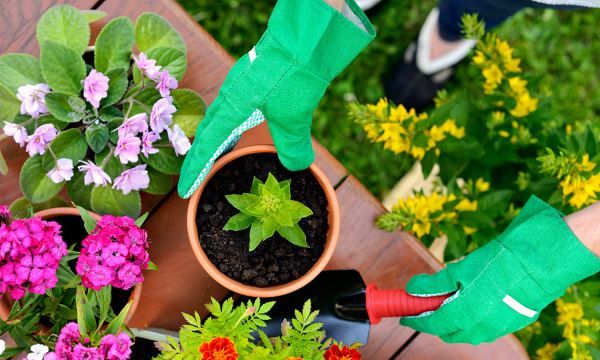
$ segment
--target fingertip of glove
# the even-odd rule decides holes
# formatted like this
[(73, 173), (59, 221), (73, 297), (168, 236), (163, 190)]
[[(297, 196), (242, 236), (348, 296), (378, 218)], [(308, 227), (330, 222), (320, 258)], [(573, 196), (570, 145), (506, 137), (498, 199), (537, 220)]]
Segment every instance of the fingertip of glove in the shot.
[(282, 152), (278, 152), (278, 156), (280, 161), (284, 166), (287, 169), (291, 171), (299, 171), (307, 169), (314, 161), (315, 157), (313, 152), (311, 152), (302, 156), (290, 156)]

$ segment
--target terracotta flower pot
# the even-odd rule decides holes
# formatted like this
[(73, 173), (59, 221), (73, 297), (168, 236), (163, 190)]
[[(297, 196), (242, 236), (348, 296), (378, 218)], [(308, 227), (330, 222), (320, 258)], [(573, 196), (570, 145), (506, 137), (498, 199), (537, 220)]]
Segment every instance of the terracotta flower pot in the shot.
[(188, 205), (187, 218), (187, 228), (190, 244), (197, 259), (205, 271), (217, 282), (226, 288), (234, 292), (245, 296), (266, 298), (284, 295), (299, 289), (313, 280), (325, 267), (333, 255), (339, 237), (340, 225), (340, 213), (338, 201), (334, 189), (325, 175), (314, 163), (308, 168), (323, 190), (328, 204), (328, 218), (329, 228), (323, 253), (314, 265), (302, 276), (288, 283), (269, 287), (260, 287), (244, 284), (225, 275), (209, 260), (200, 243), (196, 222), (196, 216), (200, 199), (207, 182), (224, 166), (241, 157), (253, 154), (266, 153), (276, 153), (275, 147), (270, 145), (254, 145), (235, 150), (225, 155), (216, 161), (211, 171), (205, 180), (192, 196)]
[[(54, 208), (40, 211), (34, 214), (35, 216), (40, 217), (45, 220), (51, 220), (54, 218), (64, 216), (73, 216), (80, 217), (80, 213), (76, 208), (68, 207), (62, 207), (60, 208)], [(141, 284), (137, 284), (133, 289), (129, 300), (132, 301), (132, 305), (126, 317), (125, 322), (126, 324), (131, 319), (139, 303), (141, 296)], [(0, 302), (0, 315), (2, 319), (7, 319), (12, 307), (12, 299), (5, 295)], [(97, 220), (101, 219), (97, 213), (89, 212)]]

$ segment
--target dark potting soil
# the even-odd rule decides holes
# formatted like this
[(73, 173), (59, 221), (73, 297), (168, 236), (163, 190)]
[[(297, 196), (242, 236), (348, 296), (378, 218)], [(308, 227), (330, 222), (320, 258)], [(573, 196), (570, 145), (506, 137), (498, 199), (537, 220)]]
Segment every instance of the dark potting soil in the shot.
[(146, 339), (139, 338), (135, 338), (135, 341), (131, 349), (132, 350), (131, 359), (140, 360), (150, 360), (159, 355), (160, 351), (156, 347), (154, 341)]
[[(252, 286), (265, 287), (288, 283), (304, 275), (315, 263), (323, 252), (329, 228), (327, 202), (324, 192), (317, 181), (309, 170), (291, 172), (283, 167), (275, 154), (254, 154), (237, 159), (222, 168), (207, 184), (200, 200), (196, 220), (201, 245), (210, 260), (219, 270), (232, 279)], [(292, 199), (301, 202), (313, 211), (313, 215), (301, 220), (299, 224), (305, 233), (310, 248), (302, 248), (292, 244), (278, 234), (262, 242), (253, 252), (249, 252), (249, 229), (241, 231), (226, 231), (222, 229), (230, 217), (240, 212), (226, 200), (225, 195), (249, 192), (254, 176), (264, 182), (270, 172), (278, 181), (291, 180), (291, 191)]]

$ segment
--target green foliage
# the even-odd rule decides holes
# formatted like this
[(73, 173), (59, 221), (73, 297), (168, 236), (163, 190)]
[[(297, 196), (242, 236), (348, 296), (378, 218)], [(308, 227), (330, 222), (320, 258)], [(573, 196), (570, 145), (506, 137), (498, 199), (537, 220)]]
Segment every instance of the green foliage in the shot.
[[(161, 66), (162, 69), (166, 69), (172, 77), (173, 76), (180, 81), (187, 70), (187, 58), (184, 51), (173, 47), (155, 47), (148, 50), (146, 54), (149, 58), (156, 60), (156, 64)], [(142, 76), (137, 68), (135, 68), (133, 74), (135, 82), (140, 82)]]
[(4, 85), (0, 84), (0, 118), (7, 119), (4, 121), (12, 121), (19, 112), (20, 102), (15, 95), (7, 88)]
[(206, 108), (206, 104), (199, 94), (191, 90), (185, 89), (176, 89), (171, 92), (177, 110), (173, 116), (173, 122), (181, 127), (186, 136), (190, 137), (194, 136), (198, 125), (203, 118)]
[(76, 129), (70, 129), (61, 133), (50, 143), (49, 148), (42, 157), (42, 161), (43, 169), (47, 172), (54, 168), (56, 164), (55, 156), (57, 159), (64, 158), (71, 159), (74, 165), (85, 157), (88, 146), (84, 136)]
[(58, 43), (70, 48), (78, 55), (82, 55), (89, 43), (90, 37), (90, 29), (85, 15), (77, 9), (69, 5), (58, 5), (50, 8), (43, 14), (38, 22), (36, 34), (39, 45), (49, 41)]
[(282, 325), (282, 341), (287, 344), (295, 356), (299, 356), (307, 360), (313, 360), (322, 359), (324, 351), (330, 346), (332, 339), (322, 342), (325, 337), (325, 332), (322, 330), (323, 324), (314, 322), (320, 311), (311, 311), (311, 300), (307, 300), (304, 305), (302, 311), (295, 310), (295, 317), (291, 320), (291, 324), (285, 321)]
[[(184, 158), (183, 156), (178, 156), (172, 147), (164, 146), (166, 147), (159, 147), (159, 152), (154, 154), (150, 154), (148, 158), (143, 157), (142, 160), (148, 164), (152, 168), (158, 171), (158, 172), (170, 175), (178, 175), (182, 166)], [(163, 132), (161, 140), (155, 142), (155, 146), (166, 145), (168, 144), (167, 134)]]
[(98, 10), (81, 10), (81, 12), (85, 17), (88, 23), (92, 23), (99, 20), (103, 19), (107, 14), (106, 12)]
[(44, 169), (42, 165), (42, 156), (37, 155), (30, 158), (26, 161), (21, 169), (20, 176), (20, 186), (25, 197), (32, 203), (42, 203), (51, 199), (58, 194), (62, 187), (62, 184), (56, 184), (47, 177), (47, 170)]
[(253, 251), (259, 246), (261, 242), (273, 236), (276, 232), (296, 246), (307, 247), (306, 237), (299, 225), (300, 220), (313, 214), (312, 210), (301, 203), (291, 199), (290, 180), (279, 182), (270, 172), (265, 183), (254, 177), (250, 192), (239, 195), (225, 195), (230, 204), (241, 212), (230, 218), (224, 227), (224, 230), (242, 231), (250, 227), (250, 235), (249, 250)]
[(93, 124), (88, 127), (85, 132), (86, 141), (92, 151), (96, 153), (100, 153), (105, 148), (108, 143), (110, 134), (107, 126), (101, 122), (97, 124)]
[(72, 123), (80, 121), (84, 118), (86, 105), (82, 99), (73, 95), (56, 91), (50, 93), (45, 96), (45, 101), (49, 111), (55, 118), (63, 122)]
[(10, 90), (14, 94), (16, 93), (18, 88), (22, 85), (43, 83), (44, 81), (42, 77), (39, 62), (36, 58), (28, 54), (12, 53), (0, 56), (0, 83)]
[(99, 34), (95, 44), (94, 55), (94, 61), (96, 70), (103, 73), (107, 72), (114, 69), (129, 69), (132, 48), (134, 44), (134, 25), (128, 17), (117, 17), (106, 24)]
[(27, 198), (23, 197), (17, 199), (10, 204), (9, 209), (13, 218), (28, 218), (29, 209), (31, 208), (33, 212), (38, 212), (42, 210), (60, 207), (65, 207), (69, 204), (63, 199), (59, 197), (55, 197), (45, 202), (39, 203), (31, 203)]
[(61, 43), (50, 41), (46, 41), (40, 44), (40, 59), (41, 71), (46, 83), (54, 90), (77, 96), (80, 92), (82, 88), (82, 82), (86, 74), (86, 69), (84, 61), (76, 51)]
[(135, 38), (138, 49), (143, 52), (147, 51), (150, 49), (160, 47), (172, 47), (180, 50), (185, 54), (187, 54), (187, 49), (181, 36), (166, 20), (159, 15), (154, 13), (143, 13), (137, 19), (135, 27)]
[(91, 192), (91, 198), (90, 202), (92, 210), (101, 214), (111, 214), (117, 216), (125, 216), (136, 217), (140, 215), (141, 209), (141, 200), (140, 193), (136, 191), (132, 191), (126, 195), (120, 191), (112, 188), (109, 186), (99, 186), (93, 188)]

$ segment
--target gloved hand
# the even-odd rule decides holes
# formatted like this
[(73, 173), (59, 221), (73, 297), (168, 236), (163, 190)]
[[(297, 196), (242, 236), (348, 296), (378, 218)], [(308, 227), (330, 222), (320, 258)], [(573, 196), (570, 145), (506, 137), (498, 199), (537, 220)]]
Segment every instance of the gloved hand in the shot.
[(348, 0), (344, 14), (334, 9), (322, 0), (279, 0), (272, 14), (266, 31), (256, 46), (233, 66), (224, 83), (217, 98), (209, 108), (196, 133), (195, 141), (184, 162), (178, 187), (179, 196), (188, 198), (202, 182), (217, 157), (236, 144), (243, 132), (259, 124), (266, 119), (282, 164), (290, 170), (300, 170), (308, 167), (314, 159), (310, 130), (313, 113), (330, 81), (349, 64), (373, 38), (375, 34), (374, 28), (353, 0)]
[(401, 319), (401, 324), (420, 331), (440, 336), (442, 340), (452, 343), (461, 342), (476, 344), (491, 341), (524, 327), (537, 319), (541, 310), (564, 293), (570, 285), (600, 271), (600, 259), (578, 240), (563, 220), (563, 215), (536, 197), (532, 197), (504, 233), (486, 245), (476, 250), (457, 263), (448, 264), (447, 268), (433, 275), (419, 275), (412, 278), (406, 288), (408, 293), (419, 296), (455, 293), (436, 311)]

